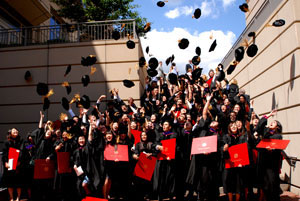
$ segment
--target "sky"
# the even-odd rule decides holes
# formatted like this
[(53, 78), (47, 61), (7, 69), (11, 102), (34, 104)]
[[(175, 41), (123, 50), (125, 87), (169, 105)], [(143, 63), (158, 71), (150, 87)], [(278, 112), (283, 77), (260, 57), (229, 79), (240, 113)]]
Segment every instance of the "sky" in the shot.
[[(147, 33), (145, 37), (140, 38), (145, 57), (148, 62), (149, 56), (156, 57), (159, 61), (163, 61), (163, 67), (168, 74), (169, 68), (164, 61), (174, 53), (176, 66), (180, 73), (185, 73), (185, 66), (192, 57), (196, 55), (195, 50), (198, 45), (201, 49), (201, 60), (200, 67), (203, 68), (203, 73), (207, 73), (211, 69), (215, 69), (230, 49), (245, 27), (245, 14), (239, 9), (239, 5), (245, 3), (245, 0), (168, 0), (163, 8), (157, 6), (157, 0), (134, 0), (134, 4), (138, 4), (140, 7), (136, 9), (142, 17), (147, 18), (147, 21), (151, 23), (151, 31)], [(186, 38), (190, 41), (188, 48), (183, 50), (178, 47), (178, 39)], [(196, 8), (201, 8), (201, 17), (198, 19), (192, 18), (194, 12)], [(212, 52), (207, 51), (215, 39), (217, 42), (217, 48)], [(149, 45), (149, 55), (144, 51)]]

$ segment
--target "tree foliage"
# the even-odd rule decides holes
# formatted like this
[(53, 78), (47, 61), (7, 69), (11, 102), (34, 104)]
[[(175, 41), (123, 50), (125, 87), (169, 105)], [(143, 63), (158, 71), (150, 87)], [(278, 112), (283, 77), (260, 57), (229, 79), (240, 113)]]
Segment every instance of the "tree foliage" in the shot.
[(137, 23), (138, 27), (142, 27), (146, 22), (146, 18), (142, 18), (139, 14), (135, 9), (140, 6), (136, 4), (132, 4), (133, 0), (50, 0), (55, 3), (59, 6), (58, 13), (60, 16), (71, 20), (71, 21), (80, 22), (97, 21), (112, 20), (131, 19), (135, 19)]

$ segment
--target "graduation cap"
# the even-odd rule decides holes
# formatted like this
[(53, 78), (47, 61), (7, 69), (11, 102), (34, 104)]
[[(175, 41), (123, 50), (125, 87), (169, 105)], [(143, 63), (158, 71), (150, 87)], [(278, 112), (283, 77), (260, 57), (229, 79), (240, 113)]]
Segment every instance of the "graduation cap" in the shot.
[(248, 56), (250, 57), (254, 57), (257, 53), (258, 52), (258, 48), (256, 44), (252, 44), (247, 48), (247, 52), (246, 50)]
[(44, 111), (48, 109), (49, 109), (50, 105), (50, 102), (48, 97), (45, 97), (43, 100), (43, 109)]
[(200, 56), (194, 56), (192, 59), (192, 63), (197, 66), (198, 65), (200, 65), (198, 64), (202, 61), (201, 60)]
[(165, 3), (165, 2), (169, 2), (167, 1), (158, 1), (157, 4), (158, 7), (164, 7)]
[(248, 4), (246, 3), (243, 4), (239, 6), (240, 10), (244, 12), (248, 12), (249, 10)]
[(171, 61), (170, 62), (171, 58), (172, 57), (168, 57), (165, 62), (167, 66), (168, 66)]
[(196, 47), (195, 52), (199, 57), (201, 54), (201, 49), (198, 45), (198, 47)]
[(26, 71), (24, 77), (24, 78), (26, 81), (27, 82), (31, 82), (32, 81), (32, 77), (30, 71)]
[(184, 38), (183, 38), (180, 40), (179, 41), (178, 45), (180, 49), (185, 49), (189, 46), (189, 42), (188, 39)]
[(198, 8), (196, 9), (195, 9), (194, 13), (193, 18), (197, 19), (200, 18), (201, 14), (201, 10), (202, 9)]
[(123, 80), (123, 85), (128, 88), (130, 88), (134, 86), (135, 86), (134, 82), (130, 80), (126, 79)]
[(147, 46), (146, 48), (146, 52), (148, 55), (149, 51), (149, 46)]
[(172, 54), (171, 59), (170, 61), (173, 62), (175, 58), (174, 54)]
[(223, 80), (224, 80), (225, 76), (225, 72), (223, 70), (223, 65), (221, 64), (219, 64), (216, 70), (216, 80), (220, 82)]
[(62, 86), (66, 88), (67, 92), (67, 94), (70, 94), (72, 90), (71, 87), (68, 82), (64, 82), (63, 81)]
[(139, 67), (144, 67), (146, 65), (146, 61), (144, 57), (140, 57), (139, 62)]
[(158, 60), (154, 57), (150, 58), (150, 60), (148, 62), (149, 67), (152, 69), (156, 69), (158, 66)]
[(216, 38), (213, 43), (211, 45), (209, 49), (209, 53), (210, 52), (214, 51), (217, 45)]
[(255, 39), (256, 35), (255, 32), (251, 32), (247, 35), (250, 37), (253, 37), (253, 44), (252, 44), (249, 46), (248, 47), (246, 52), (249, 57), (253, 57), (257, 54), (258, 50), (258, 48), (256, 44), (255, 43)]
[(151, 68), (147, 70), (147, 74), (151, 77), (155, 77), (158, 73), (156, 69), (151, 69)]
[(120, 38), (120, 32), (118, 30), (114, 30), (112, 33), (112, 38), (115, 40), (119, 40)]
[(151, 23), (147, 22), (149, 23), (146, 23), (145, 27), (144, 25), (144, 33), (146, 33), (150, 31), (151, 29)]
[(64, 75), (65, 78), (70, 72), (71, 70), (71, 65), (68, 65)]
[(178, 81), (177, 75), (174, 73), (170, 73), (168, 77), (169, 81), (171, 84), (176, 85), (177, 83), (177, 79)]
[(235, 50), (235, 60), (239, 62), (244, 58), (244, 55), (245, 51), (243, 46), (241, 46)]
[(235, 69), (238, 63), (238, 62), (235, 61), (231, 63), (227, 70), (227, 75), (230, 75)]
[(82, 108), (89, 109), (90, 107), (90, 100), (88, 96), (87, 95), (83, 95), (80, 99), (80, 104), (84, 107)]
[(68, 102), (67, 98), (63, 97), (61, 101), (61, 105), (62, 105), (64, 109), (68, 111), (69, 109), (69, 100)]
[(81, 82), (82, 82), (84, 87), (85, 87), (90, 83), (90, 79), (89, 75), (84, 75), (83, 77), (82, 75)]
[(126, 44), (127, 46), (127, 48), (132, 49), (136, 48), (135, 47), (135, 42), (131, 40), (128, 40)]
[(85, 58), (83, 57), (82, 56), (81, 63), (84, 67), (85, 66), (90, 66), (96, 63), (97, 59), (95, 55), (90, 55)]
[(40, 96), (44, 96), (48, 94), (49, 90), (48, 85), (45, 83), (38, 83), (37, 86), (36, 90), (37, 92)]
[(281, 19), (277, 19), (279, 20), (275, 20), (272, 24), (272, 26), (276, 27), (280, 27), (284, 25), (285, 25), (285, 20)]

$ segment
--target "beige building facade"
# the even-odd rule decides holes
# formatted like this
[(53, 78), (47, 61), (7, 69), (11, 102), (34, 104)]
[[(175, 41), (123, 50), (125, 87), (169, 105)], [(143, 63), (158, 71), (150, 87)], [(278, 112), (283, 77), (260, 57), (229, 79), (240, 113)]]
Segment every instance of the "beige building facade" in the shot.
[[(248, 57), (246, 53), (244, 59), (237, 65), (235, 70), (231, 75), (227, 75), (228, 80), (236, 79), (240, 88), (244, 88), (254, 102), (254, 109), (257, 114), (261, 116), (267, 114), (274, 109), (277, 109), (277, 114), (273, 119), (279, 120), (283, 126), (283, 138), (291, 140), (286, 150), (288, 156), (300, 158), (299, 144), (300, 142), (300, 126), (299, 122), (300, 102), (300, 66), (300, 0), (248, 0), (249, 11), (246, 15), (246, 28), (222, 61), (225, 66), (229, 66), (230, 63), (235, 60), (234, 50), (238, 48), (244, 39), (248, 39), (250, 45), (254, 42), (248, 37), (248, 33), (254, 31), (256, 35), (255, 43), (258, 47), (258, 53), (253, 57)], [(300, 161), (296, 162), (295, 167), (291, 167), (284, 160), (281, 176), (286, 178), (289, 182), (300, 187)], [(278, 19), (285, 19), (285, 25), (281, 27), (268, 26)], [(291, 185), (291, 191), (300, 195), (300, 189)]]
[[(55, 12), (55, 5), (45, 0), (40, 1), (36, 0), (5, 0), (0, 2), (0, 92), (1, 96), (0, 103), (0, 151), (6, 136), (7, 130), (14, 127), (20, 130), (22, 137), (38, 127), (39, 111), (43, 109), (43, 98), (36, 93), (36, 85), (40, 82), (48, 84), (49, 88), (54, 90), (54, 95), (50, 96), (50, 108), (44, 112), (47, 119), (55, 121), (59, 118), (60, 112), (68, 113), (61, 105), (62, 97), (66, 97), (69, 101), (77, 94), (89, 96), (93, 106), (101, 94), (108, 97), (101, 106), (103, 110), (106, 106), (106, 101), (111, 99), (110, 90), (115, 88), (119, 90), (119, 95), (125, 102), (132, 96), (137, 106), (144, 89), (146, 69), (139, 67), (138, 63), (139, 59), (143, 54), (139, 38), (135, 35), (135, 21), (131, 20), (113, 21), (67, 24), (65, 20), (59, 18)], [(94, 54), (98, 61), (93, 66), (97, 71), (91, 75), (91, 67), (81, 66), (81, 58)], [(112, 39), (112, 30), (121, 27), (123, 24), (125, 27), (119, 40)], [(128, 41), (127, 34), (133, 34), (134, 49), (127, 48), (126, 43)], [(136, 86), (127, 89), (123, 84), (124, 79), (132, 80)], [(80, 79), (85, 75), (89, 75), (90, 82), (85, 88)], [(62, 82), (68, 82), (73, 90), (68, 95), (66, 89), (62, 86)], [(32, 80), (28, 82), (24, 77), (27, 70), (31, 73)], [(66, 77), (64, 75), (68, 65), (72, 65), (71, 71)], [(72, 108), (75, 114), (78, 114), (78, 109), (73, 103)]]

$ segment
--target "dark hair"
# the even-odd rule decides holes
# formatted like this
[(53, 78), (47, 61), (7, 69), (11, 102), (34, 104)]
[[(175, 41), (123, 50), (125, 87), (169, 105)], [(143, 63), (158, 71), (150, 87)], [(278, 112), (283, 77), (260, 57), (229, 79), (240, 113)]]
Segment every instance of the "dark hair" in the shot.
[(277, 130), (276, 128), (277, 133), (282, 133), (282, 125), (278, 120), (274, 120), (277, 122)]

